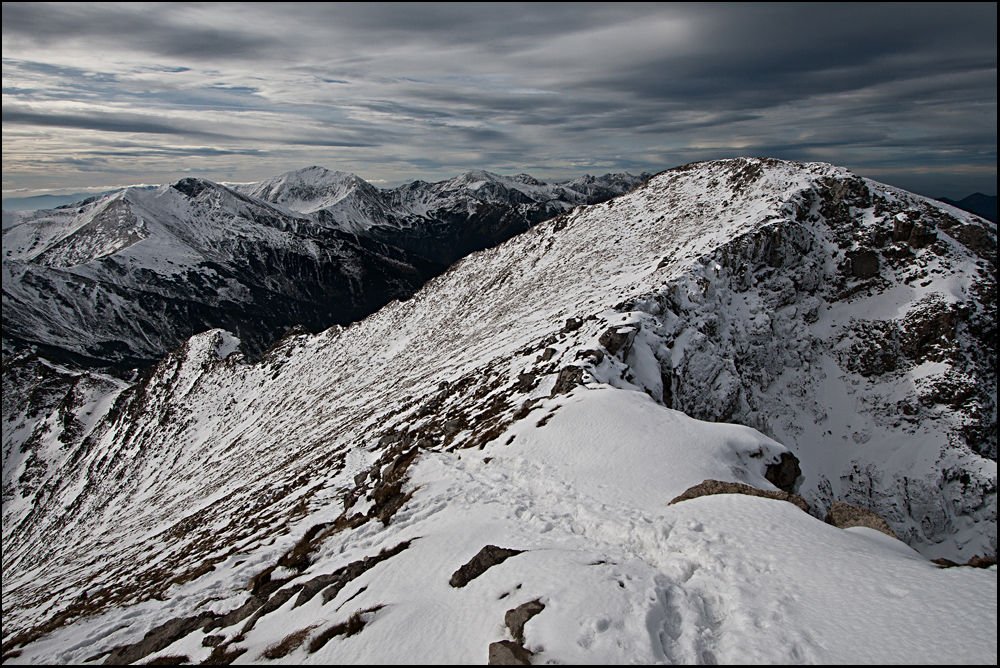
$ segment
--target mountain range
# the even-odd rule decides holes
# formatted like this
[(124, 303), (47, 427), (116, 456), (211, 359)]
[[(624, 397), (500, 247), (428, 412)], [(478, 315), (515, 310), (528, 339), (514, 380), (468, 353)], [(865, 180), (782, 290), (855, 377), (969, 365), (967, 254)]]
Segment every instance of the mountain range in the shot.
[[(314, 333), (295, 328), (257, 357), (231, 332), (218, 328), (195, 335), (131, 379), (5, 347), (3, 386), (3, 650), (5, 663), (260, 662), (652, 663), (996, 661), (996, 224), (827, 164), (742, 157), (669, 169), (605, 202), (576, 208), (570, 195), (545, 201), (557, 214), (488, 249), (466, 255), (417, 290), (355, 322)], [(189, 180), (155, 191), (173, 214), (241, 227), (254, 222), (281, 244), (310, 225), (388, 246), (366, 230), (420, 230), (427, 194), (376, 218), (384, 199), (356, 185), (349, 200), (289, 187), (280, 179), (232, 189)], [(39, 218), (16, 236), (19, 259), (54, 268), (120, 253), (158, 235), (151, 204), (123, 197), (103, 205), (86, 243), (54, 243)], [(516, 176), (502, 184), (511, 200), (538, 186)], [(472, 172), (466, 191), (502, 192), (487, 176)], [(253, 221), (263, 196), (274, 222)], [(177, 263), (185, 256), (172, 246), (156, 258)], [(418, 248), (393, 244), (402, 265)], [(464, 192), (454, 183), (435, 192)]]
[(191, 177), (159, 188), (132, 188), (51, 210), (3, 213), (15, 223), (3, 232), (3, 333), (5, 350), (40, 345), (50, 357), (94, 365), (149, 366), (195, 333), (220, 326), (237, 334), (246, 352), (257, 358), (289, 328), (299, 325), (314, 331), (357, 321), (394, 299), (405, 299), (457, 258), (501, 242), (573, 206), (603, 201), (634, 187), (648, 177), (618, 174), (547, 185), (526, 175), (507, 177), (479, 171), (436, 184), (417, 182), (395, 190), (381, 191), (354, 175), (313, 167), (233, 188)]
[(957, 201), (944, 197), (939, 197), (938, 200), (966, 211), (974, 213), (979, 216), (995, 223), (997, 222), (997, 196), (988, 196), (978, 192)]

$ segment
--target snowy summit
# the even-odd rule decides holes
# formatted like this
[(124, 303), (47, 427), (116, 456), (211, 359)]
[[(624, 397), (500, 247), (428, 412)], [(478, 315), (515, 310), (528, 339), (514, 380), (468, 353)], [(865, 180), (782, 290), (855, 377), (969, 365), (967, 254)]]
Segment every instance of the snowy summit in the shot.
[[(25, 358), (20, 395), (4, 389), (3, 590), (4, 663), (270, 662), (357, 663), (995, 663), (997, 658), (996, 479), (996, 225), (949, 206), (853, 175), (829, 164), (743, 158), (694, 164), (663, 172), (626, 194), (543, 221), (498, 246), (467, 256), (404, 301), (393, 301), (360, 322), (314, 334), (294, 330), (255, 361), (243, 355), (234, 336), (218, 328), (193, 336), (144, 375), (129, 381)], [(274, 197), (275, 216), (295, 217), (295, 207), (330, 206), (344, 175), (307, 170), (313, 190), (285, 188), (290, 179), (235, 194)], [(498, 183), (486, 173), (468, 174), (467, 193), (482, 192)], [(508, 177), (500, 186), (527, 196), (541, 185)], [(439, 185), (406, 201), (423, 202), (453, 186)]]

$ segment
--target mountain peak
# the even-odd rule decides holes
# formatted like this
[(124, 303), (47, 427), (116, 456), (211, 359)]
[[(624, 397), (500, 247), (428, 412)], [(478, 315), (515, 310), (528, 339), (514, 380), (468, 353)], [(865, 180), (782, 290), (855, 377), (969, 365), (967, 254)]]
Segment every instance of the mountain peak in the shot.
[[(148, 661), (184, 656), (192, 663), (225, 657), (333, 663), (480, 662), (509, 619), (511, 636), (540, 663), (741, 661), (749, 647), (770, 663), (944, 659), (995, 662), (996, 603), (995, 570), (939, 571), (929, 558), (967, 559), (996, 551), (995, 265), (996, 229), (975, 217), (826, 165), (740, 159), (691, 165), (662, 173), (624, 195), (544, 221), (499, 246), (466, 257), (406, 301), (393, 301), (364, 320), (313, 335), (293, 329), (255, 363), (230, 354), (236, 341), (216, 329), (194, 336), (130, 385), (52, 374), (24, 366), (25, 401), (50, 402), (5, 415), (4, 622), (21, 662)], [(879, 514), (905, 544), (873, 528), (818, 520), (844, 502)], [(705, 484), (770, 492), (672, 500)], [(458, 628), (455, 642), (427, 643), (428, 632)], [(780, 500), (792, 488), (803, 503)]]
[(319, 166), (313, 166), (284, 173), (257, 183), (245, 184), (236, 188), (240, 192), (283, 207), (291, 211), (307, 214), (331, 206), (344, 198), (357, 189), (375, 191), (375, 188), (353, 173), (329, 170)]

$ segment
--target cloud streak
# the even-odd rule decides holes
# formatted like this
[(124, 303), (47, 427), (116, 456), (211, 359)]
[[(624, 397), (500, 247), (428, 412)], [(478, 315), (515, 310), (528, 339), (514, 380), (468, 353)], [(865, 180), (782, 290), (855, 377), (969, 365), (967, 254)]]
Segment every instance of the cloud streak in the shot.
[(835, 162), (915, 190), (963, 179), (969, 189), (996, 191), (996, 5), (614, 5), (235, 5), (13, 5), (3, 8), (3, 190), (91, 187), (105, 163), (144, 182), (170, 181), (180, 170), (219, 180), (253, 180), (309, 164), (321, 164), (392, 184), (414, 178), (441, 178), (473, 168), (531, 172), (541, 177), (565, 178), (587, 171), (660, 170), (691, 160), (750, 154)]

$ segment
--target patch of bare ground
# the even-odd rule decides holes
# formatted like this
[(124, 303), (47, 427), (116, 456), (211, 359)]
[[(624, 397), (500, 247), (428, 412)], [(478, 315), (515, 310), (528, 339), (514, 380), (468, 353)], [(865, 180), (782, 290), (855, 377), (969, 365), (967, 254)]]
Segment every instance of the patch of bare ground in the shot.
[(362, 610), (357, 611), (352, 614), (347, 621), (330, 627), (319, 634), (309, 645), (309, 652), (314, 653), (323, 647), (333, 638), (339, 636), (349, 637), (360, 633), (365, 627), (370, 620), (365, 620), (364, 615), (377, 612), (385, 606), (379, 605)]
[(262, 658), (272, 660), (284, 657), (302, 645), (309, 635), (319, 625), (313, 625), (291, 633), (286, 636), (282, 640), (267, 647), (262, 654)]

